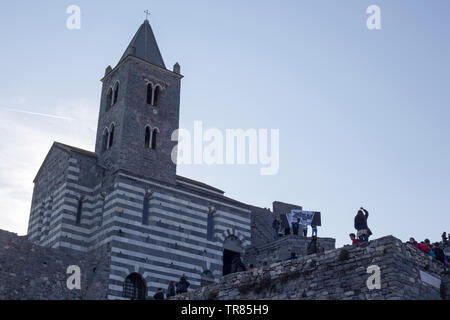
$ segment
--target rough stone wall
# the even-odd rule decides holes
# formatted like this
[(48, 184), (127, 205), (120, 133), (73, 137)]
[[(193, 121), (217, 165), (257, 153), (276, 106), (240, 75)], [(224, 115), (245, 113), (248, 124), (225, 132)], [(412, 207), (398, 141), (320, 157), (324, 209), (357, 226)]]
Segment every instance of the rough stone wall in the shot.
[(253, 246), (259, 246), (267, 244), (273, 241), (272, 223), (274, 219), (274, 216), (270, 210), (257, 207), (251, 205), (251, 238)]
[(49, 231), (48, 227), (50, 223), (50, 210), (46, 210), (48, 209), (51, 198), (63, 184), (66, 180), (66, 177), (68, 173), (69, 161), (70, 155), (66, 152), (57, 148), (52, 148), (52, 152), (49, 153), (44, 163), (36, 176), (30, 213), (28, 229), (29, 238), (35, 241), (40, 241), (42, 235), (47, 235)]
[(448, 273), (442, 277), (441, 292), (441, 298), (446, 300), (450, 300), (450, 274)]
[[(107, 285), (109, 274), (109, 258), (105, 248), (99, 255), (85, 255), (39, 246), (29, 241), (24, 237), (20, 237), (15, 234), (0, 230), (0, 300), (71, 300), (90, 299), (95, 300), (106, 299)], [(67, 285), (67, 280), (70, 275), (66, 274), (67, 268), (72, 265), (78, 265), (81, 270), (81, 290), (68, 290)]]
[[(423, 281), (419, 271), (425, 272), (427, 276), (448, 283), (448, 278), (441, 263), (434, 261), (428, 256), (411, 247), (404, 244), (396, 238), (389, 236), (371, 242), (362, 246), (350, 246), (320, 254), (306, 256), (296, 260), (273, 264), (263, 268), (259, 268), (252, 271), (227, 275), (218, 283), (175, 297), (175, 299), (204, 300), (289, 299), (312, 299), (352, 300), (375, 299), (379, 300), (390, 299), (441, 299), (443, 294), (448, 294), (448, 289), (443, 290), (441, 285), (437, 287)], [(367, 283), (370, 275), (367, 271), (368, 266), (379, 266), (381, 273), (380, 289), (369, 290)]]
[[(252, 264), (256, 267), (261, 266), (263, 262), (267, 262), (269, 264), (280, 262), (289, 259), (293, 250), (298, 258), (307, 255), (307, 247), (311, 240), (312, 239), (308, 237), (296, 236), (291, 234), (291, 235), (281, 237), (279, 240), (270, 242), (270, 243), (262, 245), (249, 247), (246, 251), (244, 260), (248, 265)], [(317, 243), (319, 247), (326, 251), (335, 249), (335, 239), (329, 238), (318, 238)]]

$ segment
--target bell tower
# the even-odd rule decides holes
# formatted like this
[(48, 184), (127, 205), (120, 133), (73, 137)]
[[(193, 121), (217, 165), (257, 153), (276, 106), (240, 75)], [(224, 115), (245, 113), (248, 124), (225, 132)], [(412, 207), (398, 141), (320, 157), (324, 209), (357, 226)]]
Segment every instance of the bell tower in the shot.
[(168, 70), (165, 65), (149, 21), (145, 20), (131, 41), (116, 67), (107, 66), (103, 82), (95, 150), (100, 165), (113, 172), (120, 170), (136, 176), (151, 178), (170, 183), (176, 183), (176, 165), (172, 160), (172, 151), (176, 145), (176, 141), (171, 141), (172, 133), (179, 128), (180, 90), (182, 76), (180, 72), (180, 65), (176, 63), (172, 71)]

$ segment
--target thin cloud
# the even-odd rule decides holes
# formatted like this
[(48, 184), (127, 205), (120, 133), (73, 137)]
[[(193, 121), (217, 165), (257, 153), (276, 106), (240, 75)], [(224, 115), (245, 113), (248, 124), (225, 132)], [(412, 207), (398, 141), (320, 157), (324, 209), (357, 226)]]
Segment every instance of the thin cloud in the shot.
[(62, 116), (49, 114), (34, 112), (29, 111), (25, 110), (12, 109), (10, 108), (0, 107), (0, 109), (7, 111), (12, 112), (27, 114), (33, 115), (46, 117), (58, 119), (72, 121), (76, 119), (68, 117)]
[[(12, 101), (0, 101), (3, 106), (10, 104), (12, 106), (8, 108), (0, 106), (0, 150), (0, 212), (0, 229), (11, 231), (24, 235), (27, 231), (33, 188), (33, 181), (54, 140), (89, 150), (95, 145), (96, 124), (98, 108), (97, 103), (86, 99), (69, 100), (53, 102), (39, 108), (42, 112), (30, 112), (30, 105), (17, 105), (21, 102), (26, 103), (27, 99), (23, 98)], [(31, 116), (21, 116), (27, 113)], [(52, 111), (46, 113), (47, 109)]]

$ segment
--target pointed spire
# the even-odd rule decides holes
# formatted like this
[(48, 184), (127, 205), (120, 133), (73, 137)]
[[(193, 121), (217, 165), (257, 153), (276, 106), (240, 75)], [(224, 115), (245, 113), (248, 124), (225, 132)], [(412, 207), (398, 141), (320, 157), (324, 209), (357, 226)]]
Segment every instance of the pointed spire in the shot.
[(119, 63), (126, 58), (130, 54), (135, 56), (148, 62), (163, 68), (166, 68), (158, 46), (153, 32), (148, 20), (146, 19), (140, 27), (128, 46), (124, 54), (120, 60)]

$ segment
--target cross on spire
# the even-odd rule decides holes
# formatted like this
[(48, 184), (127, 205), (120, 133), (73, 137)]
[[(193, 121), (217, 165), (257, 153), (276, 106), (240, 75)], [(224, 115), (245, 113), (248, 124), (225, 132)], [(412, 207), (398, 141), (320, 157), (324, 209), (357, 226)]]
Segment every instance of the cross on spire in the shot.
[(147, 10), (143, 12), (146, 13), (146, 20), (148, 20), (148, 17), (150, 14), (149, 10)]

